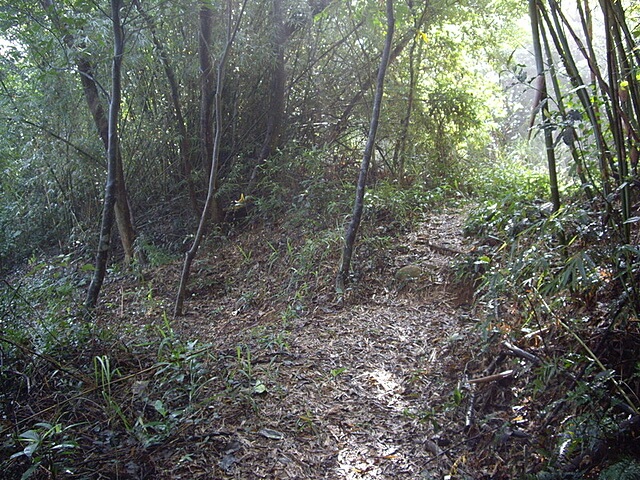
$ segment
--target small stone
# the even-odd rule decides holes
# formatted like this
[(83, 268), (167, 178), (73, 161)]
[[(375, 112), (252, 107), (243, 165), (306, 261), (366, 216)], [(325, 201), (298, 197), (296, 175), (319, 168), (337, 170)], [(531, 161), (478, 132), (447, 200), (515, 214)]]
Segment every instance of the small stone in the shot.
[(399, 284), (403, 285), (411, 281), (417, 280), (423, 275), (423, 271), (421, 267), (417, 265), (408, 265), (401, 268), (395, 273), (394, 277), (399, 283)]

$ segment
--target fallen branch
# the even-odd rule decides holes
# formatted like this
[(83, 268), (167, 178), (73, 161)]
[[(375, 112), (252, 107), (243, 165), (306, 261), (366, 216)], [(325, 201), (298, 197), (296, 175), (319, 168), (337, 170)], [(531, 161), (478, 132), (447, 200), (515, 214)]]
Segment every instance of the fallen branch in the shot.
[(541, 360), (537, 356), (526, 351), (518, 347), (507, 342), (503, 342), (503, 346), (509, 350), (512, 355), (528, 360), (537, 365), (541, 364)]
[[(469, 252), (466, 252), (445, 246), (435, 244), (425, 239), (421, 241), (428, 247), (441, 253), (450, 254), (460, 255), (464, 255)], [(422, 239), (418, 239), (419, 241)]]
[(507, 378), (513, 377), (516, 371), (512, 370), (507, 370), (496, 374), (487, 376), (469, 380), (469, 383), (474, 384), (487, 383), (500, 380)]

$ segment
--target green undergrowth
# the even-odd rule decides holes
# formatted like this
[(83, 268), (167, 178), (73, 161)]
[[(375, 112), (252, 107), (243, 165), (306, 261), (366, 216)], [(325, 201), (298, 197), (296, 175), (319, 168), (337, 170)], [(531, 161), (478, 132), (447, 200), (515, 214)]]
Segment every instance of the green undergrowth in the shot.
[[(103, 315), (87, 322), (80, 307), (92, 269), (83, 256), (67, 254), (41, 260), (34, 257), (24, 268), (4, 281), (0, 294), (0, 409), (2, 416), (0, 435), (0, 462), (6, 478), (60, 478), (101, 474), (105, 479), (122, 475), (139, 478), (154, 474), (148, 451), (197, 434), (236, 411), (259, 411), (261, 397), (267, 393), (279, 394), (277, 368), (263, 359), (287, 353), (290, 322), (308, 311), (315, 303), (326, 303), (332, 295), (334, 277), (345, 225), (335, 217), (339, 209), (345, 222), (352, 208), (348, 196), (336, 196), (317, 185), (308, 184), (302, 193), (290, 197), (285, 212), (279, 219), (264, 212), (276, 207), (263, 198), (246, 218), (211, 235), (202, 251), (202, 263), (189, 285), (192, 293), (222, 294), (226, 299), (235, 297), (233, 314), (242, 314), (248, 306), (266, 308), (274, 321), (256, 325), (242, 343), (218, 342), (216, 347), (176, 333), (166, 313), (168, 304), (157, 296), (159, 285), (145, 269), (159, 272), (171, 266), (172, 254), (148, 243), (141, 243), (149, 263), (125, 272), (116, 262), (110, 266), (101, 304), (115, 319), (107, 323)], [(417, 186), (399, 192), (392, 184), (381, 184), (369, 190), (352, 281), (355, 289), (362, 275), (381, 272), (396, 239), (411, 228), (443, 195)], [(219, 250), (225, 252), (222, 259), (208, 265), (208, 256)], [(150, 319), (143, 328), (128, 322), (143, 315)]]
[[(78, 304), (84, 277), (70, 257), (60, 257), (48, 263), (35, 263), (15, 281), (5, 280), (0, 291), (0, 466), (6, 479), (51, 478), (150, 478), (154, 473), (154, 463), (148, 455), (151, 450), (211, 428), (217, 416), (211, 405), (248, 405), (267, 388), (264, 373), (252, 364), (252, 353), (256, 347), (249, 345), (239, 346), (232, 351), (222, 351), (195, 339), (184, 338), (177, 334), (166, 314), (142, 329), (135, 329), (119, 322), (104, 324), (98, 319), (87, 322), (72, 306)], [(266, 330), (255, 332), (255, 345), (265, 349), (287, 349), (287, 331)]]
[[(516, 421), (511, 427), (526, 430), (538, 447), (528, 451), (528, 464), (537, 466), (528, 478), (598, 478), (596, 472), (602, 471), (600, 478), (610, 478), (625, 458), (640, 456), (636, 441), (640, 403), (640, 364), (637, 357), (637, 340), (640, 335), (638, 312), (640, 304), (636, 282), (640, 276), (640, 249), (635, 245), (624, 242), (622, 232), (610, 221), (599, 214), (602, 210), (598, 204), (585, 202), (577, 193), (564, 192), (562, 208), (554, 212), (548, 198), (546, 179), (536, 174), (514, 177), (508, 172), (492, 180), (498, 187), (487, 189), (497, 194), (481, 200), (478, 208), (471, 212), (466, 223), (466, 234), (474, 239), (475, 249), (458, 267), (465, 275), (473, 276), (478, 284), (478, 305), (484, 313), (480, 327), (484, 351), (498, 356), (500, 364), (493, 365), (494, 370), (513, 368), (518, 374), (509, 394)], [(532, 358), (504, 357), (504, 341), (533, 354)]]
[[(189, 287), (189, 302), (206, 301), (213, 320), (229, 313), (239, 318), (256, 311), (270, 321), (256, 321), (241, 341), (217, 339), (215, 346), (177, 333), (167, 315), (167, 283), (177, 261), (175, 254), (148, 241), (139, 242), (150, 263), (128, 272), (112, 264), (103, 306), (117, 320), (85, 322), (79, 308), (91, 269), (82, 258), (70, 254), (35, 261), (3, 283), (0, 295), (0, 421), (0, 460), (8, 478), (50, 478), (87, 475), (97, 464), (104, 478), (154, 476), (149, 451), (160, 450), (187, 438), (207, 438), (213, 427), (242, 412), (258, 412), (265, 393), (281, 394), (275, 359), (288, 353), (292, 322), (318, 306), (330, 307), (345, 225), (351, 215), (353, 190), (330, 176), (314, 175), (317, 158), (299, 161), (266, 163), (264, 177), (243, 216), (213, 231), (202, 246)], [(547, 177), (513, 162), (478, 169), (462, 190), (447, 186), (432, 189), (418, 182), (402, 187), (390, 180), (380, 180), (368, 188), (349, 284), (350, 302), (365, 302), (383, 288), (406, 235), (434, 211), (472, 205), (464, 231), (474, 246), (468, 255), (459, 257), (458, 274), (477, 285), (478, 332), (482, 339), (477, 355), (492, 359), (476, 377), (514, 370), (509, 386), (472, 390), (460, 382), (445, 410), (476, 410), (478, 430), (495, 432), (501, 418), (500, 438), (527, 438), (527, 449), (493, 437), (477, 445), (478, 459), (488, 452), (514, 460), (510, 472), (542, 479), (580, 475), (592, 479), (634, 474), (639, 451), (634, 442), (639, 428), (640, 363), (637, 358), (640, 252), (636, 244), (621, 242), (622, 232), (599, 214), (601, 205), (589, 204), (567, 187), (563, 192), (563, 205), (556, 213), (549, 202)], [(531, 354), (525, 358), (504, 354), (505, 343)], [(311, 180), (296, 183), (293, 178), (302, 173)], [(344, 373), (337, 369), (327, 374), (334, 378)], [(143, 327), (134, 321), (144, 315)]]

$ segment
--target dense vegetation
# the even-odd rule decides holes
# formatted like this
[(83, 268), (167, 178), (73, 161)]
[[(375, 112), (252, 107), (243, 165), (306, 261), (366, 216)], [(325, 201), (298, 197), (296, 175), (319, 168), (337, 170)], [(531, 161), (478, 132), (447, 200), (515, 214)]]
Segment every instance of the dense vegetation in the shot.
[[(169, 448), (175, 436), (203, 423), (211, 399), (259, 411), (253, 398), (267, 388), (255, 377), (250, 347), (228, 340), (231, 353), (200, 343), (175, 326), (174, 307), (159, 299), (158, 289), (178, 293), (176, 270), (185, 251), (196, 255), (203, 232), (204, 259), (187, 278), (185, 306), (210, 289), (242, 291), (234, 313), (251, 304), (274, 314), (277, 321), (257, 336), (263, 348), (286, 350), (289, 321), (304, 316), (312, 302), (343, 308), (364, 303), (387, 287), (373, 279), (391, 263), (388, 253), (433, 212), (467, 213), (465, 232), (470, 247), (457, 255), (454, 267), (457, 285), (474, 287), (478, 339), (476, 368), (488, 378), (506, 368), (508, 354), (517, 357), (518, 383), (501, 391), (500, 402), (513, 407), (507, 436), (528, 435), (527, 448), (514, 452), (513, 469), (490, 473), (488, 453), (503, 446), (483, 442), (475, 474), (450, 469), (455, 478), (581, 478), (639, 478), (640, 452), (634, 442), (640, 432), (640, 363), (637, 358), (640, 261), (638, 245), (638, 145), (640, 141), (640, 12), (634, 2), (590, 2), (518, 1), (389, 0), (395, 19), (378, 126), (367, 176), (363, 222), (347, 287), (336, 302), (333, 284), (369, 128), (388, 19), (381, 2), (312, 0), (208, 1), (114, 0), (110, 3), (43, 0), (39, 2), (0, 1), (0, 183), (0, 273), (4, 276), (0, 300), (0, 460), (9, 478), (64, 478), (72, 473), (92, 475), (81, 453), (93, 452), (101, 474), (115, 478), (154, 478), (140, 458), (157, 445)], [(455, 410), (480, 413), (480, 394), (464, 381), (426, 422)], [(109, 315), (127, 310), (134, 304), (140, 318), (132, 323), (108, 321)], [(464, 433), (470, 443), (496, 419), (485, 417)], [(224, 391), (215, 389), (213, 378), (225, 378)]]

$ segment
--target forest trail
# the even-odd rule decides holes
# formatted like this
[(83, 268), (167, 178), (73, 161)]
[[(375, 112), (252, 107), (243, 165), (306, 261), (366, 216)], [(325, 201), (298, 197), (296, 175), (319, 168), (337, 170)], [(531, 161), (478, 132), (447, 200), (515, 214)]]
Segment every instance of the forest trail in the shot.
[[(433, 218), (408, 238), (405, 255), (396, 258), (397, 267), (407, 264), (421, 265), (427, 277), (398, 291), (394, 285), (388, 293), (371, 296), (370, 302), (333, 312), (320, 309), (293, 322), (289, 343), (289, 354), (281, 358), (276, 355), (262, 360), (276, 368), (280, 392), (265, 397), (260, 406), (260, 417), (253, 426), (237, 437), (243, 448), (234, 473), (237, 478), (430, 478), (442, 478), (442, 473), (450, 470), (455, 459), (442, 454), (438, 442), (447, 443), (446, 434), (436, 431), (434, 426), (448, 422), (441, 415), (443, 405), (453, 403), (453, 391), (462, 375), (468, 347), (463, 340), (470, 327), (467, 312), (454, 306), (459, 300), (457, 291), (450, 291), (448, 281), (453, 250), (462, 250), (459, 217), (443, 215)], [(267, 439), (251, 433), (265, 428), (284, 433), (282, 440)], [(428, 245), (442, 246), (438, 250)]]
[[(468, 249), (462, 237), (462, 215), (446, 212), (427, 219), (386, 257), (394, 262), (377, 269), (379, 278), (362, 276), (357, 282), (375, 285), (341, 307), (326, 302), (327, 295), (318, 295), (313, 307), (288, 318), (274, 319), (265, 294), (247, 295), (247, 289), (222, 289), (223, 276), (211, 273), (206, 285), (194, 286), (188, 316), (174, 321), (172, 329), (211, 344), (216, 355), (216, 384), (226, 381), (226, 394), (212, 386), (212, 402), (195, 422), (193, 431), (171, 443), (175, 449), (152, 455), (156, 478), (391, 479), (441, 478), (448, 474), (473, 469), (471, 458), (465, 457), (465, 439), (458, 438), (464, 428), (464, 408), (460, 407), (462, 383), (479, 335), (470, 310), (472, 291), (453, 282), (452, 266), (458, 253)], [(417, 281), (399, 286), (393, 277), (398, 268), (408, 265), (419, 265), (424, 273)], [(264, 271), (264, 256), (244, 254), (245, 268)], [(155, 293), (170, 302), (169, 290), (161, 291), (165, 283), (155, 282)], [(162, 278), (177, 276), (177, 265), (168, 266)], [(199, 274), (207, 277), (206, 261), (201, 260)], [(163, 302), (158, 301), (152, 311), (161, 308)]]

